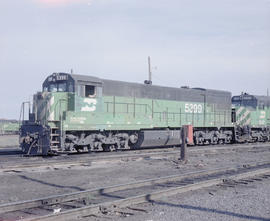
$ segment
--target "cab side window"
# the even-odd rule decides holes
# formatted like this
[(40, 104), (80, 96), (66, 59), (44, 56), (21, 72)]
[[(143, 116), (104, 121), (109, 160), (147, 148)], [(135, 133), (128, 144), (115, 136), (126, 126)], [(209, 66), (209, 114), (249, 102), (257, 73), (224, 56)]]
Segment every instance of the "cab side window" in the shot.
[(96, 87), (92, 85), (85, 85), (85, 97), (95, 97), (96, 93)]

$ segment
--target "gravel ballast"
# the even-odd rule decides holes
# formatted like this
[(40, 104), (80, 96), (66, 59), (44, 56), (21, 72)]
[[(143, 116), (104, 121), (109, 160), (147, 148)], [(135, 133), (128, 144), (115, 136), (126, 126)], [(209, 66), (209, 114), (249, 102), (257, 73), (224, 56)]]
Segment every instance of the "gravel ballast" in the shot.
[(262, 152), (233, 152), (229, 154), (211, 155), (207, 155), (201, 154), (196, 156), (190, 157), (187, 164), (179, 164), (177, 160), (179, 155), (169, 158), (145, 159), (112, 161), (82, 166), (50, 166), (43, 168), (30, 168), (26, 170), (14, 170), (0, 173), (1, 184), (0, 185), (0, 204), (18, 201), (35, 199), (52, 195), (62, 194), (84, 190), (93, 188), (97, 188), (149, 179), (190, 172), (194, 172), (200, 170), (221, 167), (226, 167), (238, 165), (244, 165), (261, 161), (265, 161), (270, 159), (270, 151)]
[(126, 209), (115, 209), (115, 211), (122, 211), (122, 214), (115, 212), (113, 212), (108, 215), (98, 214), (95, 220), (116, 220), (135, 221), (139, 220), (152, 221), (199, 221), (234, 221), (245, 220), (270, 221), (270, 180), (269, 178), (265, 180), (252, 182), (246, 185), (237, 185), (234, 187), (218, 187), (216, 186), (173, 196), (147, 203), (131, 206), (131, 208), (135, 208), (144, 212), (134, 212), (134, 210)]
[(19, 136), (17, 135), (0, 135), (0, 148), (13, 147), (18, 147), (19, 143)]

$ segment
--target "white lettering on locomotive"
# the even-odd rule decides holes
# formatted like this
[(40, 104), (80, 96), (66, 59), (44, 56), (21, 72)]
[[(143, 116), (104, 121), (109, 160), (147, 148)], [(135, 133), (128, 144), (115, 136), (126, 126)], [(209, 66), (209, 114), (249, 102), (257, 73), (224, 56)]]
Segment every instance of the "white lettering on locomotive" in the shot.
[(203, 106), (201, 104), (197, 104), (187, 103), (185, 105), (185, 112), (188, 113), (202, 113), (203, 111)]

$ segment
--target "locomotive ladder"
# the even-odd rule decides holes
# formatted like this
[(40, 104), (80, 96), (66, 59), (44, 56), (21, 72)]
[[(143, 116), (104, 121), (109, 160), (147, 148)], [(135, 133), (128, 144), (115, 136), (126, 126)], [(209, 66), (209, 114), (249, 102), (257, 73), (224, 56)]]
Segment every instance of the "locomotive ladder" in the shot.
[(59, 150), (60, 146), (60, 127), (58, 126), (60, 123), (60, 121), (49, 121), (51, 122), (55, 125), (50, 127), (51, 128), (50, 135), (50, 146), (52, 150)]

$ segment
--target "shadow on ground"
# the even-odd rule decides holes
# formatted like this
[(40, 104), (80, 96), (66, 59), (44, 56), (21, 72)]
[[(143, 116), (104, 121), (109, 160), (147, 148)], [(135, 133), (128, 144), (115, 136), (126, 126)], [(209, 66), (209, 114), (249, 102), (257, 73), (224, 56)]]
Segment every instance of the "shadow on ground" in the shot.
[(224, 210), (214, 209), (204, 207), (188, 205), (184, 204), (174, 204), (167, 202), (161, 201), (157, 201), (150, 199), (150, 195), (146, 197), (148, 202), (149, 202), (156, 205), (162, 205), (171, 207), (180, 208), (188, 210), (200, 211), (201, 212), (212, 213), (222, 215), (224, 215), (241, 219), (253, 220), (264, 221), (270, 221), (270, 218), (266, 218), (262, 217), (248, 215), (232, 212)]
[(28, 177), (24, 175), (19, 175), (19, 177), (21, 177), (23, 179), (34, 182), (39, 183), (43, 185), (59, 188), (64, 189), (72, 189), (78, 191), (83, 191), (86, 190), (77, 186), (72, 186), (66, 185), (68, 186), (56, 184), (47, 182), (37, 179)]

